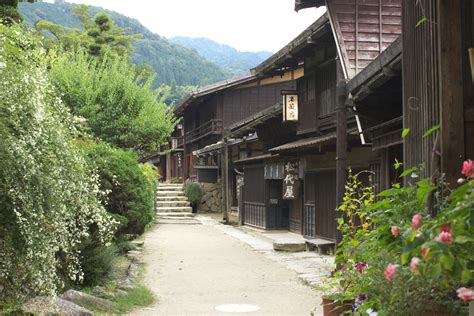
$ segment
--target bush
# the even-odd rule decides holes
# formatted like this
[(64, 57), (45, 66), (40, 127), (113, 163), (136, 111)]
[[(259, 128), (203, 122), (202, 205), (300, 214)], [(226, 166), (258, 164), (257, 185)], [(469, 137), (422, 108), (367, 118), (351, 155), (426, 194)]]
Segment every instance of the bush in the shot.
[(201, 186), (197, 183), (192, 182), (188, 182), (185, 186), (185, 194), (190, 202), (190, 203), (193, 208), (194, 213), (198, 205), (201, 201), (203, 194)]
[(117, 246), (113, 244), (108, 246), (101, 245), (93, 236), (83, 241), (81, 245), (81, 262), (83, 273), (84, 273), (83, 286), (93, 286), (98, 284), (102, 281), (107, 278), (117, 256), (118, 251)]
[[(442, 180), (437, 184), (432, 183), (431, 179), (424, 179), (403, 187), (395, 183), (391, 189), (378, 193), (379, 200), (374, 203), (372, 194), (352, 175), (346, 187), (344, 202), (339, 209), (345, 213), (347, 221), (339, 220), (339, 227), (343, 235), (336, 259), (340, 269), (333, 274), (336, 283), (341, 284), (344, 297), (356, 299), (357, 315), (364, 315), (375, 309), (379, 315), (418, 315), (433, 314), (437, 311), (457, 315), (467, 314), (468, 298), (459, 292), (468, 291), (472, 300), (472, 290), (465, 289), (473, 287), (474, 249), (473, 227), (474, 201), (474, 164), (468, 160), (465, 165), (467, 179), (459, 179), (460, 186), (452, 190), (445, 185)], [(406, 171), (402, 174), (413, 178), (417, 177), (415, 168)], [(354, 192), (368, 192), (367, 198), (354, 195)], [(360, 225), (351, 220), (353, 215), (360, 219)], [(432, 216), (433, 209), (437, 211), (437, 216)], [(433, 204), (427, 203), (432, 198)]]
[[(152, 183), (150, 167), (140, 166), (137, 155), (133, 152), (113, 148), (105, 144), (98, 144), (84, 143), (83, 148), (89, 159), (91, 167), (97, 170), (100, 178), (100, 188), (108, 195), (103, 197), (103, 202), (108, 212), (113, 214), (114, 218), (120, 221), (121, 226), (116, 234), (142, 234), (147, 226), (154, 218), (155, 185)], [(146, 174), (141, 170), (145, 170)]]
[(0, 138), (2, 143), (0, 147), (0, 284), (4, 289), (0, 294), (0, 304), (10, 300), (17, 302), (35, 295), (54, 295), (65, 282), (81, 282), (83, 275), (81, 268), (80, 243), (90, 236), (90, 230), (93, 225), (99, 242), (104, 245), (112, 235), (113, 223), (100, 202), (97, 175), (91, 172), (82, 153), (74, 144), (75, 130), (75, 120), (58, 97), (48, 79), (44, 51), (34, 35), (17, 25), (9, 27), (0, 24), (0, 120)]
[(149, 163), (143, 163), (145, 164), (140, 164), (140, 168), (145, 176), (147, 180), (148, 184), (148, 189), (153, 196), (156, 192), (158, 181), (159, 176), (157, 168), (153, 165)]
[(51, 65), (51, 77), (58, 90), (62, 93), (64, 101), (74, 114), (84, 117), (87, 121), (87, 125), (95, 136), (112, 145), (122, 148), (130, 148), (142, 153), (155, 151), (158, 144), (163, 143), (174, 129), (176, 121), (171, 107), (157, 101), (159, 91), (152, 89), (153, 77), (145, 80), (138, 75), (134, 66), (130, 65), (126, 58), (106, 58), (101, 62), (82, 51), (62, 53)]

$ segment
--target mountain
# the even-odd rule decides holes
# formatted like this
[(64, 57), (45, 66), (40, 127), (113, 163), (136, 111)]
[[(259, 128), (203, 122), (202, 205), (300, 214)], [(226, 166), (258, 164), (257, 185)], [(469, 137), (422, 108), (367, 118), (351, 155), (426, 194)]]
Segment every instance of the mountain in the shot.
[(221, 67), (223, 70), (232, 75), (239, 75), (248, 73), (249, 69), (253, 68), (273, 54), (267, 51), (249, 52), (241, 52), (230, 46), (218, 43), (206, 38), (175, 37), (170, 39), (171, 43), (179, 44), (186, 47), (196, 49), (198, 53), (210, 61)]
[[(134, 43), (134, 51), (132, 54), (132, 62), (138, 65), (144, 64), (148, 64), (154, 69), (157, 74), (155, 84), (158, 85), (163, 83), (170, 84), (174, 82), (178, 85), (185, 85), (202, 86), (228, 78), (229, 74), (218, 66), (202, 57), (196, 50), (172, 43), (165, 38), (153, 33), (142, 25), (138, 20), (127, 17), (118, 13), (97, 7), (90, 7), (90, 11), (91, 15), (105, 11), (115, 22), (117, 26), (128, 28), (131, 34), (142, 34), (142, 38)], [(25, 17), (25, 23), (32, 25), (37, 21), (42, 19), (69, 27), (80, 28), (80, 20), (72, 14), (72, 9), (75, 4), (68, 3), (62, 0), (56, 0), (54, 4), (45, 2), (27, 3), (19, 3), (20, 13)]]

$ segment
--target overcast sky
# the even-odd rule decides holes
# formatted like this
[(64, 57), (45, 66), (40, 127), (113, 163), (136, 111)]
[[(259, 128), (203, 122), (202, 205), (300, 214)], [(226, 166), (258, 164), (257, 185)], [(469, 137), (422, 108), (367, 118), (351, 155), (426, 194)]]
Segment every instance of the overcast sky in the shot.
[(325, 11), (324, 7), (317, 9), (313, 8), (302, 10), (297, 14), (294, 10), (294, 0), (155, 0), (67, 0), (68, 2), (81, 3), (98, 6), (115, 11), (138, 20), (145, 26), (155, 33), (168, 38), (176, 36), (199, 37), (206, 37), (220, 43), (229, 45), (241, 51), (255, 51), (264, 50), (275, 52), (284, 46), (299, 34), (312, 23)]

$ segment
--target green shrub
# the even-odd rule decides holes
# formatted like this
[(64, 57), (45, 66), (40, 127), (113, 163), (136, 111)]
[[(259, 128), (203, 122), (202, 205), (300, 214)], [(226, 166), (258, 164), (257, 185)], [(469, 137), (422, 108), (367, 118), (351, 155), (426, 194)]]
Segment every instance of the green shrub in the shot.
[(117, 256), (118, 250), (114, 244), (107, 246), (105, 246), (97, 242), (96, 238), (91, 237), (84, 240), (81, 244), (81, 263), (84, 276), (82, 285), (87, 286), (93, 286), (98, 284), (102, 281), (107, 278)]
[(134, 66), (130, 65), (126, 58), (106, 58), (101, 62), (82, 51), (62, 53), (52, 64), (50, 73), (53, 83), (62, 94), (65, 104), (70, 107), (72, 113), (82, 116), (87, 120), (87, 124), (93, 134), (109, 144), (122, 148), (131, 148), (141, 153), (154, 151), (159, 143), (163, 143), (174, 129), (176, 121), (171, 107), (157, 101), (159, 91), (152, 88), (153, 77), (146, 80), (138, 75)]
[(103, 202), (108, 212), (113, 214), (114, 218), (119, 221), (122, 225), (116, 234), (142, 234), (147, 226), (154, 218), (154, 200), (155, 195), (154, 186), (149, 178), (150, 171), (146, 171), (146, 176), (142, 170), (149, 167), (140, 167), (137, 155), (133, 152), (113, 148), (105, 144), (98, 144), (84, 143), (83, 148), (89, 159), (91, 167), (97, 170), (100, 178), (100, 188), (108, 195), (103, 197)]
[(201, 201), (203, 194), (201, 186), (197, 183), (190, 182), (185, 185), (185, 194), (187, 197), (190, 203), (193, 208), (193, 211), (195, 211), (197, 206), (198, 206)]
[(147, 180), (148, 184), (148, 189), (150, 190), (151, 194), (155, 194), (157, 188), (158, 182), (158, 178), (159, 176), (157, 168), (153, 165), (149, 163), (143, 163), (145, 164), (140, 164), (140, 168), (145, 176)]
[(113, 223), (99, 200), (100, 193), (97, 181), (97, 174), (91, 173), (83, 154), (75, 145), (75, 119), (57, 96), (47, 76), (46, 58), (44, 51), (33, 35), (17, 24), (7, 27), (0, 24), (0, 202), (0, 284), (4, 290), (0, 292), (0, 306), (9, 301), (19, 302), (33, 295), (54, 295), (64, 282), (81, 282), (83, 275), (81, 267), (80, 245), (83, 240), (89, 237), (91, 226), (96, 230), (98, 242), (106, 244), (112, 235)]

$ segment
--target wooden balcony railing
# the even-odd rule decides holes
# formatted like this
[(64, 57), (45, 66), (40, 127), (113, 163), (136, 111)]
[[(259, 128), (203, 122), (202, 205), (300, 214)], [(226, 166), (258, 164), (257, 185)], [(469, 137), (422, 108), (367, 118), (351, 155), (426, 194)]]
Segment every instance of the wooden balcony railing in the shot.
[(213, 119), (188, 132), (186, 132), (186, 135), (185, 140), (186, 144), (194, 142), (200, 139), (209, 135), (223, 134), (222, 133), (223, 128), (223, 124), (222, 120), (217, 119)]

